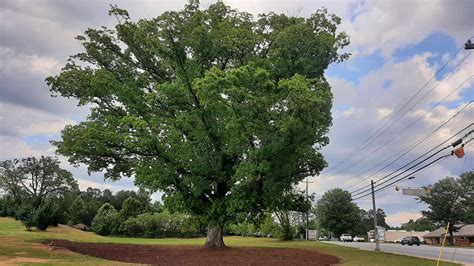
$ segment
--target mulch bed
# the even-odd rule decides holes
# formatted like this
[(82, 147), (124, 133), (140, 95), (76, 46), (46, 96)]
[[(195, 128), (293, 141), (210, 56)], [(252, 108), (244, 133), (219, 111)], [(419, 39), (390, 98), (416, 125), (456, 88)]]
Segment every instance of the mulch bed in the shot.
[(338, 258), (334, 256), (314, 251), (301, 249), (275, 248), (227, 248), (215, 250), (210, 250), (197, 246), (144, 245), (122, 244), (83, 243), (64, 240), (48, 240), (43, 243), (57, 248), (61, 248), (82, 254), (116, 261), (135, 263), (161, 265), (270, 265), (274, 266), (283, 265), (333, 265), (341, 262)]

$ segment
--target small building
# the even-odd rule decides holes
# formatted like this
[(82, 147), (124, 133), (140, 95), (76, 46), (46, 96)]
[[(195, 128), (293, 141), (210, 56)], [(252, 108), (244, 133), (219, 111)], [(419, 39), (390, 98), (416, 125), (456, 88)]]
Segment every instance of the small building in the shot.
[(413, 236), (419, 237), (420, 241), (424, 241), (424, 235), (425, 235), (430, 232), (428, 231), (420, 231), (394, 230), (387, 230), (385, 234), (385, 242), (395, 242), (399, 241), (403, 238), (408, 236), (412, 237)]
[[(386, 230), (385, 228), (377, 226), (379, 233), (379, 241), (382, 242), (396, 242), (407, 236), (414, 236), (418, 237), (422, 242), (423, 240), (423, 236), (427, 234), (430, 231), (418, 231), (396, 230)], [(368, 235), (369, 239), (373, 237), (373, 230), (372, 230), (368, 232)]]
[[(455, 245), (466, 246), (474, 245), (474, 224), (468, 224), (464, 225), (455, 225), (460, 229), (456, 232), (453, 232), (453, 242)], [(423, 236), (427, 244), (437, 245), (441, 244), (444, 238), (446, 231), (445, 227), (441, 227)], [(450, 237), (449, 232), (446, 237), (446, 242), (450, 242)]]

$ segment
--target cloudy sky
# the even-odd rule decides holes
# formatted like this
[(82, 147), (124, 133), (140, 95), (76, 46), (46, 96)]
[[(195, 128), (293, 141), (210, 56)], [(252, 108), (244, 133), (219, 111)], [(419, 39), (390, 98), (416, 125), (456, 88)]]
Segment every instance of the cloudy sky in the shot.
[[(472, 26), (473, 2), (468, 0), (376, 1), (253, 0), (224, 1), (232, 7), (255, 14), (271, 11), (293, 15), (307, 16), (324, 6), (344, 20), (340, 28), (351, 36), (351, 45), (346, 49), (353, 54), (349, 61), (329, 67), (325, 75), (333, 87), (334, 99), (333, 117), (335, 121), (330, 134), (331, 143), (323, 150), (330, 167), (317, 177), (311, 177), (310, 191), (319, 197), (329, 188), (342, 187), (352, 191), (369, 184), (371, 178), (377, 179), (410, 161), (447, 139), (474, 121), (474, 104), (466, 106), (474, 97), (474, 57), (471, 52), (460, 48), (474, 33)], [(166, 10), (178, 10), (184, 5), (185, 1), (111, 1), (82, 0), (78, 1), (0, 0), (0, 160), (42, 155), (54, 155), (54, 150), (48, 141), (59, 138), (61, 129), (66, 125), (81, 122), (88, 113), (87, 109), (77, 107), (75, 100), (51, 98), (44, 77), (58, 73), (70, 55), (80, 52), (81, 48), (74, 38), (89, 27), (114, 26), (115, 19), (106, 15), (110, 3), (128, 10), (133, 19), (154, 17)], [(391, 187), (377, 195), (377, 206), (386, 210), (388, 224), (395, 225), (420, 216), (419, 211), (427, 208), (412, 197), (400, 195)], [(431, 184), (445, 176), (457, 176), (463, 171), (472, 170), (474, 164), (473, 145), (466, 149), (467, 155), (462, 159), (451, 157), (416, 174), (416, 178), (399, 184), (408, 187), (416, 187)], [(105, 181), (100, 173), (87, 174), (85, 167), (73, 168), (61, 157), (63, 167), (73, 172), (83, 190), (89, 186), (116, 190), (133, 188), (133, 180), (127, 179), (113, 183)], [(390, 166), (379, 172), (397, 154), (401, 154), (419, 142), (416, 147)], [(359, 150), (352, 152), (384, 124), (380, 136), (373, 139)], [(357, 201), (360, 207), (367, 209), (371, 208), (370, 198), (366, 197)], [(214, 1), (201, 1), (204, 7)]]

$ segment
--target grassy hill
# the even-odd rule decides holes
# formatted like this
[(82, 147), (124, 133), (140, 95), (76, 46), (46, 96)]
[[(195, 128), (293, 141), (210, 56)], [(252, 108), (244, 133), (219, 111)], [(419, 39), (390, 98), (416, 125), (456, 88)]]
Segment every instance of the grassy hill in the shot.
[[(63, 264), (72, 265), (119, 265), (119, 263), (81, 255), (65, 250), (56, 250), (40, 243), (43, 239), (63, 239), (81, 242), (112, 243), (167, 245), (204, 245), (205, 238), (183, 239), (172, 238), (158, 239), (132, 238), (120, 237), (103, 237), (90, 232), (85, 232), (63, 225), (48, 228), (46, 232), (34, 231), (27, 231), (21, 223), (10, 218), (0, 218), (0, 265), (11, 265), (20, 264), (49, 265)], [(366, 251), (312, 241), (280, 241), (273, 239), (242, 237), (225, 237), (226, 244), (232, 247), (242, 246), (253, 247), (298, 248), (315, 250), (337, 256), (343, 260), (345, 265), (435, 265), (436, 261), (386, 253)], [(449, 263), (442, 263), (442, 265), (458, 265)]]

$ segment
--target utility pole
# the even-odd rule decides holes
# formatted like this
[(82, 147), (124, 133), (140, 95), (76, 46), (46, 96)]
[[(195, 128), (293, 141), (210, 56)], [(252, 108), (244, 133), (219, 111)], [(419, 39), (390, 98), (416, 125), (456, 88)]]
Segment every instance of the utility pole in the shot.
[[(306, 240), (308, 240), (309, 232), (309, 212), (311, 208), (311, 204), (310, 203), (309, 207), (306, 212)], [(313, 182), (309, 182), (307, 177), (306, 182), (306, 198), (309, 204), (308, 188), (308, 184), (310, 183), (314, 183)]]
[(379, 244), (379, 238), (377, 226), (376, 213), (375, 195), (374, 190), (374, 183), (372, 179), (371, 182), (372, 199), (373, 207), (373, 214), (374, 232), (374, 237), (376, 245), (375, 251), (380, 251)]

